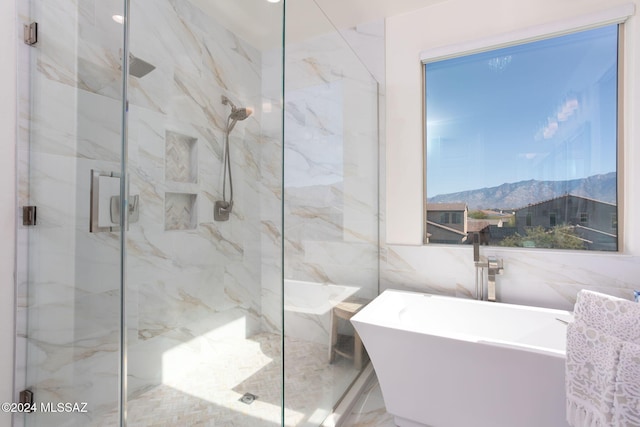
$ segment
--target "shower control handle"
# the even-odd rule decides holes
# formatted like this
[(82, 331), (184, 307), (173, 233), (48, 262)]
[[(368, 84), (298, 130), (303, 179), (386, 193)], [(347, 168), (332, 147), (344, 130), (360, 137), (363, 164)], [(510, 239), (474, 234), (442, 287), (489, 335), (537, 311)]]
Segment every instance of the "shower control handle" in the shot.
[(232, 202), (224, 201), (215, 201), (214, 208), (214, 221), (229, 221), (229, 216), (232, 210), (232, 206), (233, 206)]
[(121, 174), (117, 172), (103, 172), (95, 170), (91, 170), (90, 202), (90, 217), (89, 230), (91, 233), (104, 232), (115, 232), (120, 231), (120, 226), (100, 226), (99, 223), (100, 199), (100, 177), (120, 178)]
[[(109, 196), (103, 194), (101, 197), (101, 178), (114, 178), (119, 180), (122, 177), (120, 172), (91, 170), (90, 201), (90, 211), (89, 230), (91, 233), (104, 232), (116, 232), (120, 231), (120, 208), (121, 200), (119, 194)], [(139, 217), (139, 195), (127, 196), (127, 230), (130, 223), (134, 223), (138, 221)], [(103, 206), (107, 205), (106, 209), (103, 209), (103, 225), (100, 225), (100, 217), (101, 205)], [(114, 193), (113, 187), (102, 190), (112, 194)]]

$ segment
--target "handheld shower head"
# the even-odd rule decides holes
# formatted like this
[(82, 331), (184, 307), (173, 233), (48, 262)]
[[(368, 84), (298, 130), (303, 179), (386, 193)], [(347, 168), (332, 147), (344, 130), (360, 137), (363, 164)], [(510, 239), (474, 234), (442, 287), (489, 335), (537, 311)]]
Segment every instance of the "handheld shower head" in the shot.
[(227, 132), (231, 132), (237, 122), (244, 120), (250, 116), (254, 111), (250, 108), (237, 108), (235, 104), (227, 97), (224, 95), (222, 95), (222, 105), (231, 105), (231, 112), (229, 116), (227, 121), (228, 125), (227, 128)]
[[(233, 191), (231, 167), (231, 161), (229, 155), (229, 135), (237, 122), (247, 119), (254, 111), (250, 108), (237, 108), (233, 102), (223, 94), (221, 98), (222, 105), (231, 105), (231, 112), (227, 119), (225, 137), (223, 166), (224, 164), (223, 193), (223, 201), (216, 201), (214, 207), (214, 219), (218, 221), (224, 221), (228, 220), (233, 206)], [(228, 202), (226, 198), (226, 185), (227, 173), (228, 171), (230, 198)]]
[(227, 122), (228, 124), (227, 129), (227, 133), (230, 133), (235, 126), (238, 121), (242, 121), (249, 117), (252, 113), (252, 108), (233, 108), (228, 118)]
[(250, 108), (234, 108), (229, 116), (232, 120), (239, 121), (245, 120), (247, 118), (252, 114), (253, 110)]

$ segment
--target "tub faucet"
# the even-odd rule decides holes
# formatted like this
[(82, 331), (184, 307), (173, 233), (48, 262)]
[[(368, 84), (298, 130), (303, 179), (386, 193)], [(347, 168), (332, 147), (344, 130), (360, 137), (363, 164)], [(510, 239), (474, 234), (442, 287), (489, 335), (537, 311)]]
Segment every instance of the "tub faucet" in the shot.
[(495, 302), (496, 300), (496, 275), (502, 274), (503, 268), (503, 263), (502, 259), (499, 259), (494, 256), (489, 256), (487, 262), (488, 266), (487, 287), (487, 300)]
[(479, 248), (479, 234), (477, 233), (473, 233), (473, 258), (475, 263), (477, 263), (480, 261)]
[(485, 259), (481, 260), (479, 249), (479, 234), (474, 232), (472, 237), (473, 247), (473, 257), (475, 269), (475, 298), (478, 300), (484, 300), (484, 268), (487, 267), (487, 263)]

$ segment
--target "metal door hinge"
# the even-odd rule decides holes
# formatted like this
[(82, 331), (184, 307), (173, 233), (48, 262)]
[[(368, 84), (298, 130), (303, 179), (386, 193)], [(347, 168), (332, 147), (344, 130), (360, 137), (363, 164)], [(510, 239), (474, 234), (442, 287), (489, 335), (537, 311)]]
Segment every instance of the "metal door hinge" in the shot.
[(36, 206), (23, 206), (23, 226), (32, 226), (36, 225)]
[(24, 43), (31, 46), (36, 44), (38, 40), (38, 26), (37, 22), (32, 22), (32, 23), (24, 25)]
[(29, 390), (26, 389), (19, 392), (19, 403), (23, 404), (32, 405), (33, 403), (33, 392)]
[(37, 410), (35, 406), (33, 392), (27, 389), (20, 391), (19, 396), (19, 402), (21, 406), (21, 411), (27, 413), (33, 412)]

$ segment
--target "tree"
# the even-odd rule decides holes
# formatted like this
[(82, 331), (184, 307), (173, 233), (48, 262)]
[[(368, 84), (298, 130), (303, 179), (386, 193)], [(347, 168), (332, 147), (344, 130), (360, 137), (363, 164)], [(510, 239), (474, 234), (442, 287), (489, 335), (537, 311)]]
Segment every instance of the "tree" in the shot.
[(556, 226), (550, 229), (546, 229), (540, 226), (532, 228), (526, 230), (525, 237), (518, 234), (506, 237), (500, 243), (501, 246), (515, 247), (531, 247), (542, 248), (565, 249), (587, 249), (584, 241), (577, 236), (572, 226), (560, 225), (562, 226)]
[(489, 217), (486, 213), (480, 210), (474, 210), (476, 211), (471, 211), (468, 213), (468, 217), (474, 219), (488, 219)]

